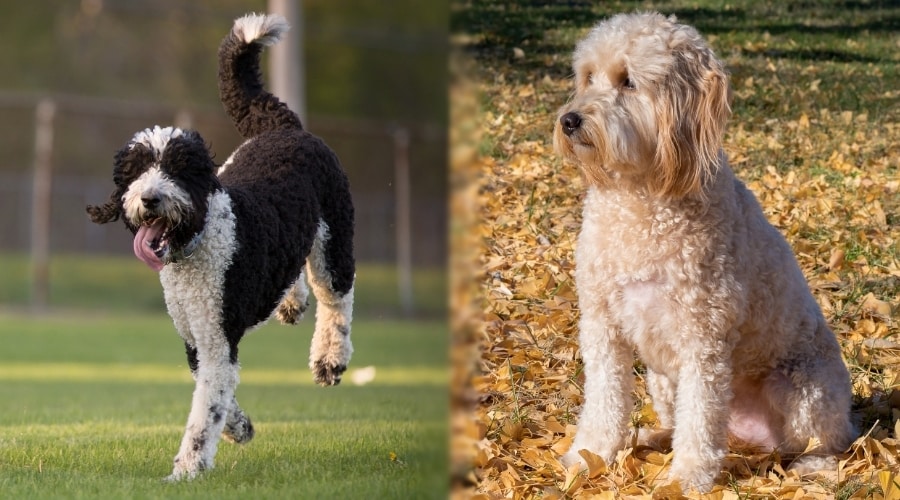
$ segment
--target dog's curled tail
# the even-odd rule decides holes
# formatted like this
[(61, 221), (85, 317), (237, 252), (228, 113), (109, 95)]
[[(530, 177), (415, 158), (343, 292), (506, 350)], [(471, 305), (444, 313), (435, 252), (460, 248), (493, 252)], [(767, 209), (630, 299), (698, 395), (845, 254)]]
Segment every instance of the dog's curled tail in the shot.
[(263, 132), (285, 127), (303, 128), (297, 115), (275, 96), (264, 89), (259, 64), (260, 53), (264, 47), (275, 44), (290, 27), (285, 19), (279, 15), (249, 14), (235, 20), (232, 30), (223, 40), (219, 49), (219, 70), (218, 74), (220, 97), (226, 110), (240, 133), (246, 138), (251, 138)]

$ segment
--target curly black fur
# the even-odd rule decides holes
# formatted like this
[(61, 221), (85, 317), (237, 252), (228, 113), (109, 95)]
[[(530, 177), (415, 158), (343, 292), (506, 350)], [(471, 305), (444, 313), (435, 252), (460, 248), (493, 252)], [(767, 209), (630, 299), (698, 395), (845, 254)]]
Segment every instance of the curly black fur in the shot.
[(259, 43), (247, 44), (232, 32), (223, 39), (219, 49), (219, 72), (218, 77), (220, 97), (228, 114), (243, 137), (248, 138), (254, 137), (262, 133), (284, 127), (298, 129), (302, 129), (302, 125), (297, 115), (290, 110), (286, 104), (264, 89), (259, 64), (259, 56), (264, 46)]
[[(342, 296), (352, 288), (355, 274), (353, 251), (354, 212), (347, 179), (334, 152), (320, 139), (304, 130), (298, 117), (283, 102), (263, 88), (259, 66), (260, 43), (245, 43), (232, 32), (223, 39), (219, 52), (219, 79), (220, 99), (236, 127), (248, 141), (232, 155), (231, 163), (219, 178), (231, 197), (238, 220), (237, 228), (240, 257), (227, 272), (226, 283), (241, 283), (240, 291), (224, 294), (225, 328), (234, 352), (244, 330), (269, 317), (281, 294), (299, 274), (305, 261), (297, 258), (297, 253), (304, 256), (309, 253), (314, 234), (309, 232), (322, 219), (331, 230), (326, 252), (327, 267), (332, 277), (333, 291)], [(268, 275), (260, 275), (260, 268), (273, 270)], [(284, 246), (290, 240), (296, 247)]]
[(254, 436), (253, 425), (233, 398), (237, 375), (238, 344), (247, 331), (269, 318), (290, 293), (302, 303), (305, 299), (304, 268), (309, 258), (309, 279), (320, 300), (309, 363), (316, 381), (324, 385), (338, 385), (353, 349), (349, 339), (355, 269), (353, 253), (354, 211), (347, 178), (335, 153), (320, 139), (304, 130), (298, 117), (262, 86), (258, 60), (263, 45), (279, 38), (287, 24), (276, 16), (250, 16), (239, 19), (219, 49), (219, 86), (223, 106), (246, 140), (218, 171), (207, 146), (197, 132), (158, 127), (140, 132), (116, 154), (113, 178), (116, 187), (106, 204), (86, 208), (94, 222), (105, 223), (121, 218), (135, 235), (135, 254), (161, 273), (168, 309), (185, 343), (185, 354), (204, 401), (195, 401), (171, 478), (191, 477), (211, 465), (220, 432), (237, 443), (247, 442)]
[(223, 187), (215, 174), (216, 166), (204, 140), (196, 131), (185, 131), (181, 136), (171, 140), (164, 151), (160, 164), (162, 169), (167, 172), (190, 197), (192, 210), (186, 214), (185, 220), (178, 226), (171, 230), (170, 237), (174, 248), (184, 248), (194, 236), (203, 230), (207, 214), (207, 206), (209, 194)]
[[(318, 221), (323, 220), (332, 228), (328, 248), (350, 246), (349, 250), (334, 253), (350, 258), (328, 264), (332, 272), (334, 291), (345, 294), (352, 285), (354, 269), (352, 251), (352, 214), (347, 181), (341, 171), (336, 157), (319, 138), (299, 130), (284, 129), (263, 135), (239, 150), (233, 158), (233, 164), (219, 178), (230, 194), (237, 219), (238, 256), (226, 273), (226, 283), (240, 284), (239, 288), (226, 287), (224, 310), (225, 329), (234, 346), (242, 332), (268, 317), (286, 289), (299, 274), (312, 245)], [(342, 211), (350, 221), (350, 229), (341, 227), (342, 221), (328, 208), (338, 200), (343, 201)], [(269, 273), (259, 273), (264, 268)]]

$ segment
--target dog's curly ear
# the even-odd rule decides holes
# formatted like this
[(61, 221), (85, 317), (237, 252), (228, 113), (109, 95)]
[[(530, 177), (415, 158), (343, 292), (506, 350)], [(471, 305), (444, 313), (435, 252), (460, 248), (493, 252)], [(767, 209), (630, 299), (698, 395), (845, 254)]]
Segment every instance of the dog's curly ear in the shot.
[(726, 122), (731, 113), (728, 77), (723, 65), (708, 47), (701, 43), (697, 34), (696, 39), (686, 42), (675, 50), (673, 66), (665, 83), (657, 112), (658, 118), (658, 144), (656, 160), (659, 171), (657, 192), (678, 197), (702, 192), (704, 185), (714, 174), (718, 166)]
[(205, 176), (213, 176), (216, 166), (212, 159), (213, 155), (205, 142), (198, 132), (190, 130), (186, 130), (179, 136), (169, 141), (162, 155), (161, 162), (169, 171), (178, 172), (180, 176), (200, 175)]
[(87, 205), (86, 212), (90, 215), (91, 221), (97, 224), (103, 224), (118, 220), (121, 214), (121, 206), (118, 197), (118, 191), (114, 191), (110, 196), (110, 200), (106, 203), (102, 205)]

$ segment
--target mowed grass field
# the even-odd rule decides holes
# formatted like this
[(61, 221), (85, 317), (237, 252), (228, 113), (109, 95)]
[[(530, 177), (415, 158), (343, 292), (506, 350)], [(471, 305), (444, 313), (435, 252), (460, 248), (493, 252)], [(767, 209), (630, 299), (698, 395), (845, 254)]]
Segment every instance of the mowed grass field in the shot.
[[(249, 334), (240, 345), (241, 379), (236, 396), (256, 426), (256, 438), (245, 446), (221, 442), (214, 469), (193, 482), (170, 484), (161, 480), (170, 473), (189, 411), (193, 386), (180, 339), (166, 314), (151, 307), (128, 308), (125, 294), (152, 300), (152, 285), (161, 296), (159, 285), (139, 273), (130, 281), (109, 276), (110, 284), (83, 293), (83, 297), (57, 291), (51, 303), (66, 307), (41, 316), (0, 308), (0, 486), (1, 498), (447, 498), (448, 330), (444, 319), (393, 320), (382, 314), (358, 315), (353, 325), (355, 353), (341, 386), (329, 388), (316, 387), (306, 366), (314, 321), (312, 310), (299, 326), (287, 327), (273, 321)], [(61, 266), (60, 284), (75, 282), (72, 274), (90, 277), (92, 264), (74, 258), (71, 272)], [(119, 295), (106, 310), (70, 308), (78, 300), (101, 300), (110, 294)], [(376, 378), (363, 386), (352, 383), (353, 370), (373, 366)], [(141, 264), (132, 260), (115, 265), (140, 268)], [(373, 282), (359, 288), (376, 290), (384, 286)], [(9, 281), (0, 286), (11, 296)], [(356, 296), (362, 305), (369, 293)]]
[[(49, 301), (52, 308), (111, 311), (130, 310), (165, 311), (165, 305), (157, 274), (132, 257), (101, 255), (63, 255), (52, 256), (49, 269), (50, 279)], [(362, 317), (395, 317), (401, 309), (396, 270), (390, 264), (358, 264), (355, 291), (354, 315)], [(0, 305), (17, 308), (27, 307), (30, 297), (30, 260), (26, 254), (0, 254)], [(443, 269), (418, 269), (413, 272), (412, 281), (415, 317), (444, 317), (447, 308), (446, 291), (446, 276)]]

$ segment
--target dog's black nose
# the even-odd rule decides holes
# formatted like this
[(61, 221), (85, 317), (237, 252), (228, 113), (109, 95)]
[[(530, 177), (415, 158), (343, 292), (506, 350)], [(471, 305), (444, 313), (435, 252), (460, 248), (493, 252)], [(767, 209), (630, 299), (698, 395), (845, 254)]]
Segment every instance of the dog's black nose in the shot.
[(560, 117), (560, 123), (562, 127), (564, 133), (569, 136), (576, 131), (580, 127), (582, 123), (582, 119), (579, 114), (573, 112), (569, 112)]
[(145, 208), (150, 209), (154, 209), (161, 203), (161, 198), (157, 195), (146, 195), (141, 197), (142, 202)]

